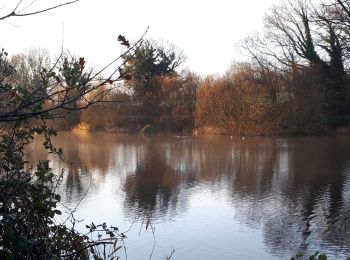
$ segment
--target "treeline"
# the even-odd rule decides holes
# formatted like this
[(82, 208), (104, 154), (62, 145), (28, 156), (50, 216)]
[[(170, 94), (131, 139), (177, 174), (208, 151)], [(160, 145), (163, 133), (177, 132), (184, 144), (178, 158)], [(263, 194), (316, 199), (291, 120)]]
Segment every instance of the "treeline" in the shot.
[(194, 124), (193, 115), (196, 97), (196, 90), (199, 80), (197, 76), (189, 72), (184, 72), (180, 74), (175, 73), (170, 75), (156, 77), (152, 78), (152, 91), (145, 91), (142, 95), (139, 93), (127, 94), (122, 90), (108, 95), (104, 100), (88, 108), (81, 113), (81, 123), (89, 125), (90, 130), (100, 130), (116, 132), (137, 132), (149, 124), (149, 131), (184, 131), (193, 129)]
[[(218, 132), (227, 132), (237, 134), (273, 134), (282, 133), (305, 134), (323, 133), (338, 127), (347, 127), (350, 123), (349, 73), (350, 37), (350, 14), (349, 1), (332, 0), (322, 4), (304, 0), (285, 2), (273, 7), (265, 16), (265, 33), (261, 36), (252, 36), (243, 41), (241, 47), (247, 54), (250, 60), (244, 63), (234, 64), (224, 76), (218, 77), (209, 76), (202, 79), (189, 72), (175, 72), (184, 59), (172, 48), (165, 48), (147, 40), (141, 47), (135, 57), (125, 57), (124, 72), (130, 74), (131, 80), (125, 84), (131, 91), (131, 97), (136, 101), (126, 104), (116, 104), (112, 105), (100, 104), (84, 112), (85, 121), (94, 128), (106, 128), (106, 122), (115, 129), (140, 129), (149, 124), (158, 129), (180, 131), (188, 129), (195, 129), (200, 132), (203, 128)], [(102, 113), (106, 118), (97, 119)], [(115, 93), (114, 100), (119, 99)]]
[[(350, 1), (330, 0), (326, 3), (316, 3), (310, 0), (287, 1), (272, 8), (265, 16), (265, 34), (250, 37), (241, 42), (241, 49), (248, 55), (249, 61), (235, 64), (222, 76), (218, 77), (209, 76), (202, 78), (189, 71), (178, 71), (185, 58), (175, 47), (144, 39), (132, 55), (123, 55), (123, 65), (119, 71), (124, 80), (117, 89), (109, 91), (105, 89), (89, 93), (91, 100), (100, 100), (86, 109), (65, 114), (61, 120), (54, 119), (53, 126), (60, 129), (71, 129), (79, 125), (84, 125), (91, 130), (98, 130), (118, 132), (136, 132), (147, 126), (149, 131), (212, 132), (238, 134), (311, 134), (324, 133), (336, 128), (345, 128), (350, 125), (349, 67), (350, 43)], [(13, 61), (22, 76), (29, 73), (20, 67), (27, 56), (17, 56)], [(28, 67), (35, 68), (42, 66), (46, 59), (41, 58), (39, 64), (27, 61)], [(70, 103), (75, 108), (90, 103), (85, 99)], [(29, 82), (35, 80), (29, 76), (23, 82)]]

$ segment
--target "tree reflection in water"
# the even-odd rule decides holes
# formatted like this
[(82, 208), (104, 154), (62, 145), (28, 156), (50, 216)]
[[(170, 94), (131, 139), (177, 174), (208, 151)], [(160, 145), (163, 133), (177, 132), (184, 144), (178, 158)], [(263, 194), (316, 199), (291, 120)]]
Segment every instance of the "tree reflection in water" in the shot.
[[(350, 233), (344, 230), (344, 220), (350, 216), (350, 139), (345, 137), (323, 137), (253, 138), (207, 137), (179, 137), (154, 135), (145, 138), (138, 136), (119, 136), (107, 134), (93, 134), (88, 138), (80, 139), (69, 134), (64, 134), (56, 139), (57, 146), (62, 147), (66, 156), (73, 164), (64, 164), (56, 158), (51, 158), (55, 167), (67, 167), (67, 173), (62, 194), (66, 193), (66, 200), (73, 202), (78, 200), (86, 189), (91, 179), (93, 188), (89, 191), (92, 197), (100, 192), (101, 183), (116, 181), (114, 190), (120, 189), (123, 194), (122, 203), (125, 217), (130, 218), (136, 216), (141, 219), (149, 217), (155, 222), (173, 219), (189, 210), (191, 197), (196, 190), (200, 189), (208, 193), (222, 189), (227, 195), (227, 207), (234, 207), (234, 220), (250, 227), (261, 230), (265, 244), (271, 254), (281, 254), (298, 250), (313, 250), (325, 248), (331, 251), (350, 253)], [(28, 156), (30, 160), (37, 160), (37, 154), (31, 152)]]

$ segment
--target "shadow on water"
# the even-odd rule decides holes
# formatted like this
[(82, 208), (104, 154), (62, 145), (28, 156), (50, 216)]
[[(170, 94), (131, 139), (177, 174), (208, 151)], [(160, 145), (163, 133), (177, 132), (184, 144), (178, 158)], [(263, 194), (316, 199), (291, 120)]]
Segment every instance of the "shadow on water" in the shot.
[[(118, 136), (107, 134), (92, 134), (80, 139), (73, 135), (65, 133), (55, 139), (56, 145), (64, 149), (66, 158), (73, 163), (68, 164), (60, 161), (56, 158), (50, 157), (55, 168), (66, 168), (67, 172), (64, 179), (64, 192), (66, 201), (73, 203), (81, 197), (91, 181), (93, 189), (89, 190), (90, 197), (99, 192), (100, 183), (118, 180), (123, 194), (123, 210), (126, 217), (132, 218), (136, 214), (138, 218), (152, 217), (156, 223), (161, 219), (175, 219), (191, 207), (189, 202), (195, 190), (202, 189), (209, 193), (220, 190), (227, 194), (227, 206), (234, 208), (234, 221), (262, 231), (264, 245), (273, 256), (298, 250), (311, 250), (323, 249), (335, 253), (350, 253), (350, 232), (344, 229), (350, 210), (350, 139), (345, 137), (301, 137), (279, 138), (248, 138), (244, 139), (225, 137), (180, 137), (155, 135), (146, 137), (126, 135)], [(29, 160), (34, 161), (45, 154), (35, 147), (35, 151), (29, 154)]]

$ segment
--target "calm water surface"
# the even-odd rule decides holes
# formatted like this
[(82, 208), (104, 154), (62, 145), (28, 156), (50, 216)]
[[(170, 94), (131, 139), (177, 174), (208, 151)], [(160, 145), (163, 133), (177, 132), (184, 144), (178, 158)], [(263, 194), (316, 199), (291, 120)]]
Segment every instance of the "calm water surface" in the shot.
[(155, 230), (155, 246), (152, 259), (163, 259), (175, 248), (174, 259), (288, 259), (298, 251), (313, 252), (319, 250), (329, 253), (331, 259), (342, 259), (350, 253), (350, 137), (340, 137), (245, 138), (215, 137), (185, 137), (153, 135), (143, 137), (136, 135), (91, 134), (79, 137), (69, 133), (62, 133), (55, 140), (55, 144), (63, 149), (69, 164), (53, 156), (48, 156), (40, 149), (41, 143), (38, 139), (29, 153), (30, 160), (50, 159), (55, 170), (67, 169), (60, 191), (64, 204), (73, 208), (84, 197), (77, 208), (76, 217), (85, 220), (83, 224), (90, 222), (100, 223), (106, 222), (126, 231), (132, 225), (126, 240), (128, 259), (148, 259), (154, 244), (152, 232), (142, 227), (142, 222), (149, 217)]

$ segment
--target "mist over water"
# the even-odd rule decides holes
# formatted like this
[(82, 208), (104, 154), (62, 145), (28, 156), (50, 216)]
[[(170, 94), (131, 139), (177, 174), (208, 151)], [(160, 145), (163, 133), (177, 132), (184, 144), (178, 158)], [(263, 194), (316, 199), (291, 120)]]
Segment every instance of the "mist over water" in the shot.
[[(279, 138), (275, 137), (233, 138), (222, 136), (201, 137), (161, 135), (117, 135), (100, 133), (78, 136), (68, 133), (61, 133), (54, 141), (55, 145), (63, 149), (67, 162), (46, 153), (41, 149), (41, 141), (37, 139), (28, 153), (28, 158), (33, 164), (40, 159), (49, 159), (56, 172), (65, 169), (63, 182), (59, 189), (64, 204), (72, 208), (79, 202), (76, 214), (77, 219), (84, 219), (82, 226), (92, 221), (96, 223), (106, 222), (126, 231), (132, 225), (126, 240), (128, 259), (148, 259), (156, 240), (152, 259), (162, 259), (175, 248), (174, 259), (288, 259), (301, 250), (311, 254), (318, 250), (329, 253), (331, 259), (344, 259), (345, 255), (350, 255), (350, 137), (297, 137)], [(142, 222), (150, 218), (154, 232), (154, 238), (151, 229), (146, 230)]]

